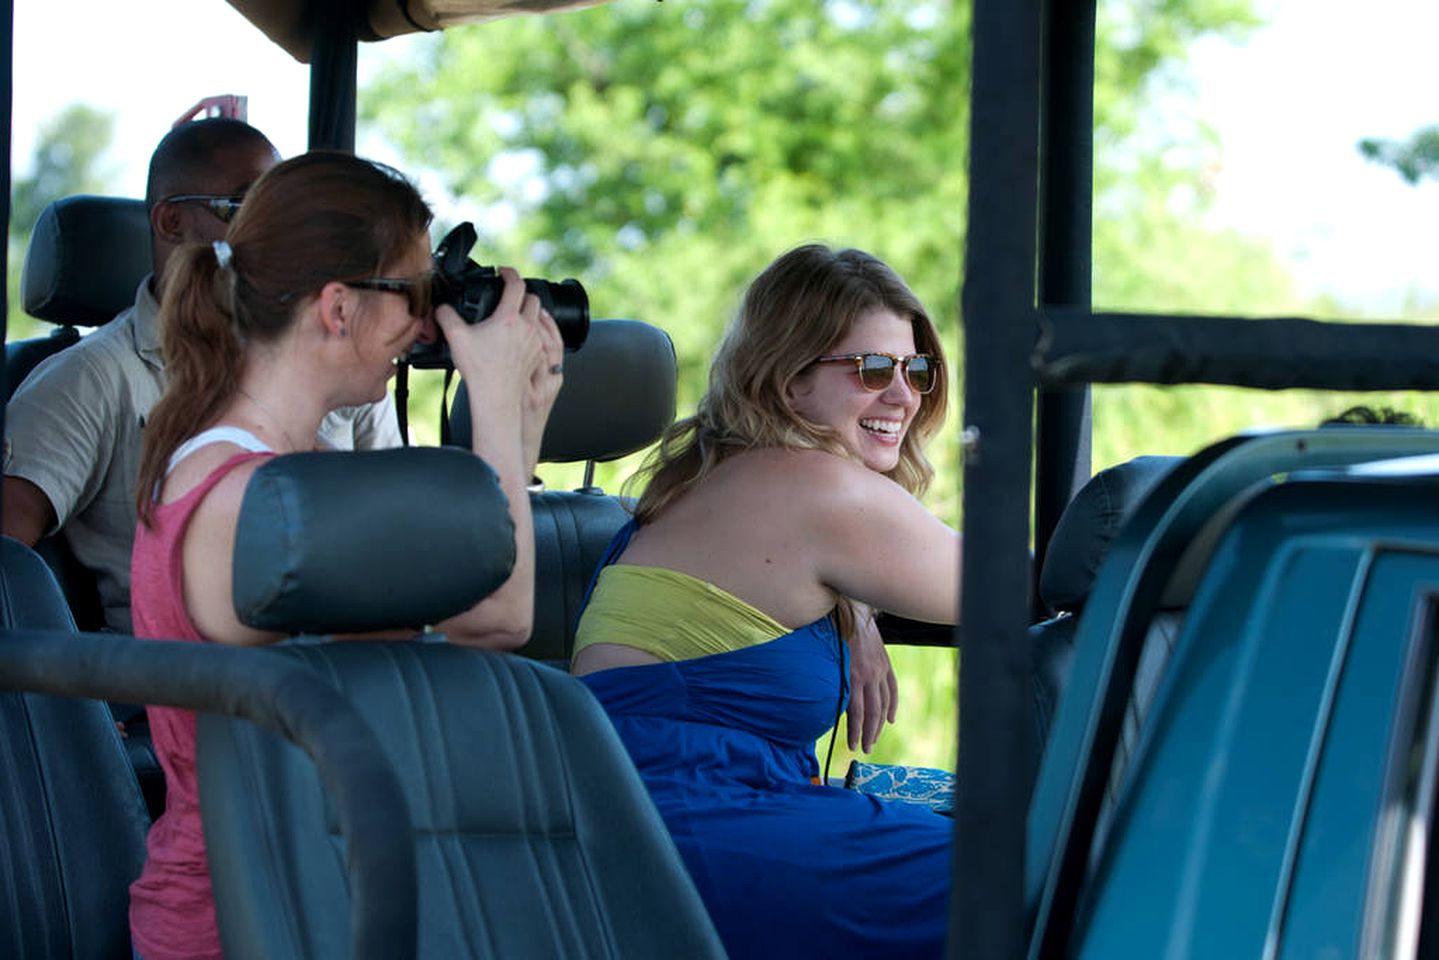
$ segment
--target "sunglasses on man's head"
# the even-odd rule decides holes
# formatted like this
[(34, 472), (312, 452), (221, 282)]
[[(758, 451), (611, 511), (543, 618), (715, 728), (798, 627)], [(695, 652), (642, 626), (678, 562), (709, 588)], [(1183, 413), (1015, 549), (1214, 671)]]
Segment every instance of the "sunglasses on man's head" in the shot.
[(163, 198), (162, 203), (189, 203), (202, 205), (221, 222), (230, 223), (238, 212), (244, 199), (243, 195), (182, 194)]
[(908, 386), (917, 394), (928, 394), (935, 386), (938, 362), (928, 354), (915, 354), (903, 357), (877, 352), (858, 353), (819, 357), (812, 363), (850, 362), (854, 364), (862, 386), (867, 390), (875, 392), (887, 389), (893, 381), (896, 368), (902, 368)]
[(431, 291), (433, 276), (428, 272), (417, 277), (407, 278), (375, 277), (351, 281), (346, 281), (346, 285), (353, 288), (403, 294), (406, 298), (408, 311), (412, 317), (423, 318), (429, 316), (431, 309)]

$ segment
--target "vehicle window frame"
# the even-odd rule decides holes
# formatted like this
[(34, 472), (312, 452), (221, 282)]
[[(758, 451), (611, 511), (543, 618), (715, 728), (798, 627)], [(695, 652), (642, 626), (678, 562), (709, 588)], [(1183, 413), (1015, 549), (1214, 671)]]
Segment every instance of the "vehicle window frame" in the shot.
[(1428, 875), (1435, 848), (1431, 837), (1439, 775), (1439, 585), (1429, 585), (1416, 591), (1417, 615), (1413, 617), (1385, 767), (1383, 799), (1376, 813), (1359, 955), (1407, 960), (1418, 956), (1424, 927), (1425, 884), (1439, 878)]

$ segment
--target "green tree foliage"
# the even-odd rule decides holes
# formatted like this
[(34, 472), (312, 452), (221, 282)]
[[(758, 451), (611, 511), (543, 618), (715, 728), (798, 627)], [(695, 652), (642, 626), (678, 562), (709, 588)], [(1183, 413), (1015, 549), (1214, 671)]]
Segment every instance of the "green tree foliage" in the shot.
[(1439, 125), (1418, 130), (1408, 141), (1398, 141), (1383, 139), (1364, 139), (1359, 142), (1358, 149), (1368, 159), (1395, 169), (1408, 184), (1415, 185), (1425, 176), (1439, 178)]
[[(377, 72), (361, 96), (365, 121), (398, 147), (409, 170), (435, 173), (449, 191), (471, 205), (481, 236), (476, 256), (554, 277), (581, 276), (598, 316), (633, 316), (661, 325), (674, 337), (681, 362), (681, 411), (698, 399), (716, 341), (746, 282), (780, 251), (810, 239), (860, 246), (882, 256), (913, 284), (951, 344), (956, 397), (961, 396), (958, 303), (967, 198), (970, 3), (959, 0), (721, 0), (685, 5), (631, 1), (561, 15), (510, 20), (445, 32)], [(1183, 94), (1185, 51), (1201, 35), (1244, 32), (1257, 24), (1249, 0), (1117, 0), (1100, 5), (1096, 75), (1096, 300), (1110, 306), (1180, 308), (1184, 300), (1218, 291), (1283, 301), (1291, 291), (1264, 248), (1202, 227), (1203, 190), (1193, 187), (1219, 150), (1211, 132), (1154, 124), (1165, 98)], [(950, 651), (898, 650), (904, 727), (883, 741), (884, 756), (943, 764), (952, 762), (955, 672), (942, 666)], [(949, 431), (933, 453), (939, 472), (929, 505), (953, 522), (959, 522), (957, 431)]]
[(718, 332), (746, 280), (778, 252), (805, 239), (824, 238), (883, 251), (953, 327), (964, 207), (968, 10), (934, 2), (895, 4), (719, 0), (701, 5), (619, 4), (561, 16), (515, 20), (445, 33), (419, 61), (393, 65), (365, 94), (367, 110), (414, 164), (437, 169), (452, 192), (479, 206), (482, 254), (555, 275), (583, 276), (598, 314), (638, 316), (661, 324), (675, 337), (682, 364), (683, 401), (694, 402)]
[(8, 307), (7, 337), (13, 339), (36, 335), (41, 325), (23, 313), (19, 303), (19, 280), (25, 252), (33, 225), (44, 207), (57, 198), (79, 193), (104, 193), (115, 172), (108, 154), (114, 140), (114, 114), (82, 103), (70, 105), (42, 126), (38, 136), (27, 175), (12, 181), (7, 261)]
[(102, 193), (115, 172), (108, 155), (114, 139), (115, 118), (113, 113), (82, 103), (73, 103), (43, 125), (36, 142), (28, 174), (12, 181), (10, 234), (26, 236), (45, 206), (57, 198), (78, 193)]

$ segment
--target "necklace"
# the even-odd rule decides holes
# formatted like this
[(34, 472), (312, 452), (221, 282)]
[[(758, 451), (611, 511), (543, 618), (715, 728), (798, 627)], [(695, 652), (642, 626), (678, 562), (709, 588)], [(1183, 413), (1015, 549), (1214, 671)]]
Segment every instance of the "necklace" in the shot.
[(270, 408), (248, 392), (242, 387), (237, 387), (237, 392), (265, 414), (279, 430), (290, 447), (292, 452), (298, 452), (304, 449), (301, 445), (297, 444), (283, 424), (283, 420), (276, 415)]

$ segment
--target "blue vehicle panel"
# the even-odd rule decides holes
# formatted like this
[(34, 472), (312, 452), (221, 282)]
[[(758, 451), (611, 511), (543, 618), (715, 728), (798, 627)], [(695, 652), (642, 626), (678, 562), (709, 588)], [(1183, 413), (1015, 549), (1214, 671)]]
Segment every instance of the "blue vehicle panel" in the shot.
[(1359, 952), (1374, 845), (1395, 728), (1394, 709), (1418, 610), (1439, 577), (1439, 511), (1433, 485), (1419, 478), (1408, 485), (1291, 480), (1255, 497), (1221, 539), (1195, 596), (1112, 816), (1102, 818), (1072, 950), (1086, 956), (1346, 956)]

